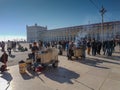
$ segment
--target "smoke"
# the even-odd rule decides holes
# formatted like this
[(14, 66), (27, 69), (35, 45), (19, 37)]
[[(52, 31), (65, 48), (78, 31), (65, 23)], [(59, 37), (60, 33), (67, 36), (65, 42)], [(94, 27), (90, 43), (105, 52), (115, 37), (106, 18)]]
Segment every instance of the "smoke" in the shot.
[(76, 47), (80, 47), (78, 46), (83, 45), (83, 41), (86, 37), (87, 36), (87, 32), (84, 32), (80, 31), (76, 37), (75, 39), (75, 43)]

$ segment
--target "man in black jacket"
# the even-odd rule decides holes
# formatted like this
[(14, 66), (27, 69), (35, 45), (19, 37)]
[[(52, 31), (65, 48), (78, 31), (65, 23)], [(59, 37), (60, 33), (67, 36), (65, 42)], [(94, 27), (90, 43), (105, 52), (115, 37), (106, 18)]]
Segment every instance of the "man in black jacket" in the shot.
[(91, 45), (92, 45), (92, 55), (95, 56), (96, 54), (97, 47), (97, 43), (96, 42), (94, 38)]

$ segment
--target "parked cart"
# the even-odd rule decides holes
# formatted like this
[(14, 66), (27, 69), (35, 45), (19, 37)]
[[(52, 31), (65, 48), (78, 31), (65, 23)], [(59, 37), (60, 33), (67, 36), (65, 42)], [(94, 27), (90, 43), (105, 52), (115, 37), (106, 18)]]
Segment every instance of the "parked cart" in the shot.
[(34, 61), (30, 59), (30, 61), (28, 60), (26, 60), (26, 64), (27, 62), (29, 66), (27, 67), (29, 68), (33, 67), (32, 68), (34, 67), (34, 69), (39, 66), (42, 66), (43, 68), (51, 64), (54, 68), (57, 68), (58, 66), (58, 49), (54, 48), (48, 48), (44, 51), (40, 51), (36, 53), (35, 57), (36, 57), (35, 61)]
[(85, 47), (84, 46), (80, 46), (80, 47), (75, 49), (74, 52), (74, 58), (75, 56), (77, 60), (80, 56), (81, 59), (85, 59)]
[(40, 60), (41, 65), (44, 67), (44, 66), (48, 66), (49, 64), (53, 64), (51, 65), (55, 68), (58, 67), (58, 49), (54, 48), (49, 48), (45, 51), (39, 52), (36, 54), (36, 60)]
[(68, 53), (67, 57), (68, 55), (68, 59), (72, 59), (72, 57), (75, 57), (76, 59), (81, 58), (81, 59), (85, 59), (85, 47), (83, 46), (78, 47), (80, 48), (74, 48), (73, 50), (69, 50)]

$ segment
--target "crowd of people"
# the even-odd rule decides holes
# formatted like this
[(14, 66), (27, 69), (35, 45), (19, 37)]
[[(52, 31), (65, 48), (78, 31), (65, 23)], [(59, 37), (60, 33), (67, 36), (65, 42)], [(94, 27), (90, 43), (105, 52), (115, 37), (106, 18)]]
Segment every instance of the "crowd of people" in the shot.
[[(14, 52), (16, 49), (17, 42), (12, 41), (8, 40), (8, 42), (3, 42), (5, 41), (0, 42), (1, 51), (4, 52), (5, 50), (5, 46), (7, 43), (7, 50), (8, 52), (11, 51), (12, 48)], [(5, 45), (5, 43), (6, 43), (6, 44)]]
[[(79, 48), (80, 44), (81, 45), (85, 48), (82, 50), (84, 50), (83, 54), (84, 58), (86, 53), (89, 55), (93, 55), (93, 56), (97, 55), (101, 55), (101, 54), (109, 56), (112, 56), (113, 51), (114, 52), (116, 44), (117, 46), (118, 44), (120, 48), (120, 41), (111, 40), (107, 40), (102, 42), (94, 39), (90, 40), (92, 39), (85, 40), (87, 39), (83, 39), (82, 41), (78, 41), (76, 45), (76, 42), (70, 41), (63, 41), (55, 42), (57, 41), (48, 42), (44, 42), (40, 40), (38, 42), (30, 43), (29, 45), (29, 49), (31, 49), (33, 59), (35, 59), (35, 52), (39, 51), (44, 50), (49, 47), (54, 47), (58, 49), (59, 49), (59, 55), (62, 55), (64, 50), (65, 52), (66, 50), (68, 59), (72, 59), (72, 56), (74, 56), (74, 50), (78, 48)], [(4, 64), (5, 68), (6, 67), (8, 66), (6, 64), (8, 60), (8, 56), (11, 56), (11, 50), (16, 51), (16, 47), (18, 44), (18, 48), (21, 48), (21, 45), (19, 43), (11, 41), (9, 41), (6, 43), (8, 54), (6, 53), (5, 48), (5, 42), (1, 41), (3, 42), (0, 42), (1, 51), (3, 52), (3, 53), (0, 59)]]
[[(4, 64), (0, 67), (0, 71), (3, 71), (7, 69), (7, 61), (8, 61), (8, 56), (12, 57), (13, 55), (11, 54), (11, 50), (13, 50), (15, 52), (16, 51), (16, 46), (18, 45), (19, 46), (19, 43), (14, 41), (10, 41), (9, 39), (8, 42), (4, 42), (4, 41), (0, 42), (1, 52), (2, 52), (2, 54), (0, 58), (0, 62), (2, 62)], [(7, 47), (5, 48), (5, 47)], [(6, 52), (6, 51), (8, 51)], [(8, 52), (8, 54), (7, 53)], [(6, 48), (7, 48), (7, 49)]]
[[(101, 55), (101, 54), (109, 56), (112, 56), (113, 51), (114, 53), (115, 47), (116, 45), (120, 45), (120, 41), (110, 40), (103, 41), (103, 42), (99, 40), (92, 39), (91, 41), (91, 39), (85, 40), (87, 39), (83, 39), (82, 42), (77, 42), (77, 43), (81, 44), (80, 45), (84, 46), (84, 52), (85, 50), (88, 55), (93, 55), (93, 56), (97, 55)], [(74, 52), (73, 51), (77, 48), (79, 48), (77, 44), (76, 43), (76, 42), (71, 41), (61, 41), (57, 42), (55, 41), (49, 42), (45, 42), (39, 41), (36, 45), (39, 47), (36, 49), (41, 50), (43, 46), (45, 48), (52, 46), (50, 47), (55, 47), (59, 49), (59, 55), (60, 55), (64, 54), (61, 52), (66, 51), (67, 53), (67, 55), (74, 56)], [(32, 44), (30, 44), (30, 48), (32, 48)], [(71, 58), (70, 56), (69, 58)]]
[[(88, 49), (87, 49), (87, 54), (90, 55), (90, 52), (92, 48), (92, 55), (95, 56), (96, 54), (101, 55), (101, 53), (103, 51), (103, 55), (112, 56), (113, 51), (114, 53), (115, 47), (117, 45), (117, 42), (115, 40), (107, 40), (102, 42), (101, 41), (96, 41), (94, 38), (92, 41), (91, 40), (88, 40), (88, 42), (87, 42), (87, 47)], [(119, 43), (119, 42), (118, 42)]]

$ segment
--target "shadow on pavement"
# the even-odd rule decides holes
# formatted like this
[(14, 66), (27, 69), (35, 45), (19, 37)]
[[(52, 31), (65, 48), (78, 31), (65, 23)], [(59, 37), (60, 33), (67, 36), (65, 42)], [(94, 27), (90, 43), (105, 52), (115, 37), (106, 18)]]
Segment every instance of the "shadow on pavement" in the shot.
[(101, 55), (97, 55), (94, 57), (99, 57), (109, 59), (111, 60), (120, 61), (120, 56), (113, 55), (111, 56)]
[(120, 54), (120, 51), (115, 51), (114, 53)]
[(99, 65), (104, 62), (98, 59), (92, 58), (87, 58), (84, 60), (79, 60), (80, 63), (84, 64), (95, 67), (99, 68), (108, 69), (110, 68), (106, 67), (104, 67)]
[(15, 58), (15, 55), (10, 55), (9, 57), (11, 58)]
[(43, 71), (39, 72), (31, 71), (33, 70), (27, 70), (29, 71), (23, 74), (21, 74), (22, 78), (25, 80), (32, 79), (36, 77), (40, 79), (44, 84), (46, 82), (39, 76), (42, 74), (43, 74), (48, 78), (52, 80), (56, 81), (60, 83), (67, 83), (72, 84), (74, 83), (70, 80), (73, 79), (78, 79), (76, 78), (80, 77), (80, 75), (76, 73), (75, 72), (62, 67), (54, 68), (50, 66), (46, 67)]
[(27, 70), (27, 72), (23, 74), (21, 74), (22, 78), (25, 80), (26, 80), (32, 79), (36, 77), (39, 78), (44, 84), (44, 80), (40, 77), (40, 74), (42, 74), (42, 72), (38, 72), (31, 70)]
[(24, 80), (28, 80), (34, 78), (34, 76), (29, 74), (27, 72), (22, 74), (21, 75)]
[(1, 77), (0, 75), (0, 77), (7, 81), (7, 85), (8, 84), (5, 90), (7, 90), (9, 88), (10, 84), (10, 82), (11, 82), (13, 78), (10, 73), (6, 72), (3, 72)]
[(87, 58), (86, 60), (82, 60), (78, 61), (80, 62), (87, 65), (93, 66), (99, 68), (108, 69), (110, 68), (106, 67), (99, 66), (101, 62), (102, 63), (108, 63), (120, 65), (120, 63), (111, 61), (112, 60), (102, 60), (105, 58), (100, 59), (92, 58)]
[(43, 74), (50, 79), (56, 81), (60, 83), (67, 83), (72, 84), (74, 83), (70, 80), (73, 79), (78, 79), (76, 78), (80, 77), (80, 75), (76, 73), (75, 72), (62, 67), (59, 67), (55, 69), (56, 68), (49, 67), (48, 68), (47, 67), (45, 71), (43, 71)]
[(32, 79), (36, 77), (40, 79), (44, 84), (46, 82), (39, 76), (42, 74), (43, 74), (48, 78), (52, 80), (56, 81), (60, 83), (67, 83), (72, 84), (74, 83), (70, 80), (73, 79), (78, 79), (76, 78), (80, 77), (80, 75), (76, 73), (75, 72), (62, 67), (54, 68), (50, 66), (49, 66), (45, 68), (40, 72), (37, 72), (32, 70), (28, 70), (26, 73), (22, 74), (21, 75), (24, 80)]

